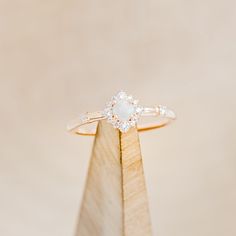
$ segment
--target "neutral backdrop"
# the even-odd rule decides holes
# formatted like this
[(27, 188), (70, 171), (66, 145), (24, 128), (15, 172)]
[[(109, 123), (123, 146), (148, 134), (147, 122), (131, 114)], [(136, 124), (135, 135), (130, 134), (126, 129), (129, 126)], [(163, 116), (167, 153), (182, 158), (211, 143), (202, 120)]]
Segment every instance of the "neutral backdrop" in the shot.
[(236, 200), (236, 91), (236, 1), (232, 0), (181, 0), (177, 1), (173, 0), (121, 0), (117, 1), (69, 0), (0, 0), (0, 209), (0, 236), (73, 236), (77, 218), (92, 146), (93, 138), (73, 136), (66, 133), (66, 123), (83, 112), (103, 109), (105, 103), (113, 94), (122, 89), (135, 96), (145, 105), (166, 104), (177, 112), (178, 120), (172, 125), (157, 131), (148, 132), (140, 135), (149, 200), (153, 226), (154, 236), (236, 236)]

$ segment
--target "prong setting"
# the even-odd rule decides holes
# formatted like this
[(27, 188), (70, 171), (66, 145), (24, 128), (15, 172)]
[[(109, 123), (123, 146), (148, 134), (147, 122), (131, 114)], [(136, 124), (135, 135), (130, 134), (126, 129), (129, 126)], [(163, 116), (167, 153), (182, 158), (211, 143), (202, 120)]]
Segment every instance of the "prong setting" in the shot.
[(121, 91), (114, 96), (113, 96), (110, 102), (108, 102), (106, 107), (104, 110), (104, 115), (107, 119), (108, 122), (112, 124), (114, 128), (118, 128), (121, 132), (125, 133), (126, 132), (132, 127), (136, 126), (138, 120), (143, 110), (143, 106), (142, 108), (138, 103), (138, 100), (135, 100), (130, 94), (129, 96), (123, 91)]

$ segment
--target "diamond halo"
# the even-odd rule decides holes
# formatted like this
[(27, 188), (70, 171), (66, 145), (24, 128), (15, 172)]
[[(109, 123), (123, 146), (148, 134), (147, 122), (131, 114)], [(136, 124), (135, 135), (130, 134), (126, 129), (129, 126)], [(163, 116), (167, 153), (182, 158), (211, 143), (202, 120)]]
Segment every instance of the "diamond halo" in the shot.
[[(138, 131), (143, 131), (160, 128), (165, 126), (172, 121), (176, 119), (175, 113), (170, 109), (165, 106), (161, 105), (145, 107), (139, 105), (138, 100), (135, 100), (131, 95), (127, 95), (124, 91), (121, 91), (111, 98), (111, 100), (107, 104), (104, 110), (100, 110), (93, 112), (87, 112), (85, 113), (77, 119), (71, 122), (68, 126), (68, 130), (69, 132), (81, 135), (90, 135), (94, 136), (97, 132), (97, 125), (90, 126), (90, 124), (99, 122), (105, 120), (119, 130), (124, 133), (128, 131), (132, 127), (136, 126)], [(140, 116), (145, 117), (156, 117), (156, 121), (149, 123), (139, 124), (138, 121)]]
[(114, 128), (118, 128), (121, 132), (125, 133), (126, 132), (132, 127), (136, 126), (138, 120), (143, 110), (143, 106), (142, 108), (138, 103), (138, 100), (135, 100), (131, 95), (127, 95), (124, 91), (120, 91), (119, 93), (112, 97), (111, 101), (107, 103), (107, 105), (103, 112), (105, 117), (106, 117), (108, 122), (112, 124)]

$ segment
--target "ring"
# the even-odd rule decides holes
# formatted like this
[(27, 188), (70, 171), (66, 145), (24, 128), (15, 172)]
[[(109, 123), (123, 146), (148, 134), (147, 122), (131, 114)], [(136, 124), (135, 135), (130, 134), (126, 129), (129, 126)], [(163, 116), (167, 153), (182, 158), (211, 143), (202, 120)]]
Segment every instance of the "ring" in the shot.
[[(130, 95), (128, 95), (123, 91), (121, 91), (114, 96), (107, 104), (103, 111), (91, 112), (87, 112), (80, 116), (79, 119), (72, 122), (68, 126), (68, 130), (69, 132), (81, 135), (95, 135), (98, 121), (104, 120), (106, 119), (108, 123), (112, 124), (114, 128), (119, 129), (122, 133), (126, 133), (130, 128), (136, 126), (138, 131), (143, 131), (160, 128), (165, 126), (171, 122), (171, 121), (176, 119), (176, 114), (165, 106), (160, 105), (152, 107), (146, 107), (139, 105), (139, 101), (135, 99)], [(155, 122), (140, 124), (140, 119), (146, 117), (155, 118)]]

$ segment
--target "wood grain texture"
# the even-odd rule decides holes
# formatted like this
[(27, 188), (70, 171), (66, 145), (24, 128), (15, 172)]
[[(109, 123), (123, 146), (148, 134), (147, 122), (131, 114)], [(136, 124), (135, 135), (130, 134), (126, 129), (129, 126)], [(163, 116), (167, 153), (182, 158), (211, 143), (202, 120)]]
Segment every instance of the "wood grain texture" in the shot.
[(124, 134), (115, 129), (105, 121), (100, 121), (98, 127), (95, 139), (84, 193), (79, 220), (76, 231), (76, 236), (151, 236), (151, 227), (147, 196), (143, 171), (142, 160), (138, 134), (136, 128), (131, 129), (130, 131)]

